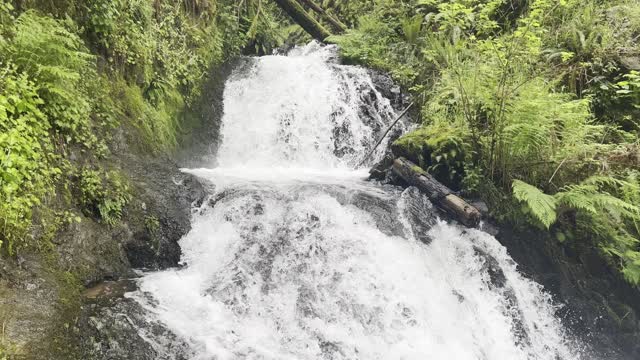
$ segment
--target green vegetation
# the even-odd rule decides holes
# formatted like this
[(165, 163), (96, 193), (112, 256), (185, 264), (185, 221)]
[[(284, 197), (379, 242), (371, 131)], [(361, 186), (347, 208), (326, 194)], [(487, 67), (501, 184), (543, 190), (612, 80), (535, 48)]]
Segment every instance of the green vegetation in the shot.
[(129, 188), (124, 179), (117, 172), (113, 171), (102, 174), (98, 170), (83, 169), (80, 178), (80, 200), (88, 216), (94, 216), (103, 220), (108, 224), (112, 225), (116, 223), (122, 215), (123, 209), (130, 199)]
[(554, 233), (559, 241), (581, 241), (598, 247), (632, 284), (640, 284), (640, 210), (637, 205), (640, 195), (640, 149), (638, 141), (640, 106), (640, 5), (635, 1), (534, 0), (530, 1), (474, 0), (344, 1), (336, 0), (323, 3), (355, 28), (330, 40), (339, 43), (345, 60), (379, 68), (392, 74), (421, 104), (422, 127), (398, 140), (395, 145), (397, 151), (407, 154), (442, 181), (472, 196), (480, 196), (488, 203), (495, 219), (518, 226), (532, 226)]
[(225, 0), (192, 0), (174, 1), (124, 0), (56, 1), (18, 0), (0, 3), (0, 248), (11, 255), (21, 247), (45, 248), (60, 224), (80, 219), (70, 208), (78, 208), (86, 215), (112, 226), (121, 218), (132, 195), (126, 179), (108, 166), (114, 129), (122, 128), (135, 152), (170, 152), (182, 137), (181, 119), (188, 107), (197, 100), (209, 69), (242, 52), (269, 52), (284, 41), (284, 32), (277, 25), (282, 16), (273, 4), (258, 0), (235, 1)]
[[(325, 0), (316, 2), (352, 29), (329, 40), (341, 45), (344, 60), (386, 70), (412, 94), (421, 107), (422, 127), (398, 140), (393, 146), (442, 181), (468, 195), (481, 197), (489, 204), (493, 217), (503, 222), (552, 232), (559, 241), (581, 241), (598, 247), (632, 284), (640, 284), (640, 140), (640, 7), (635, 0), (541, 0), (519, 1), (489, 0), (387, 0), (365, 1)], [(209, 69), (240, 53), (266, 54), (286, 41), (304, 41), (310, 38), (288, 22), (273, 1), (190, 0), (172, 1), (132, 0), (19, 0), (0, 3), (0, 248), (10, 255), (22, 247), (44, 248), (62, 224), (79, 220), (78, 212), (111, 226), (118, 223), (134, 193), (126, 178), (110, 165), (114, 129), (122, 129), (137, 152), (158, 153), (174, 150), (185, 132), (184, 114), (197, 100)], [(158, 227), (158, 219), (151, 217), (144, 221), (150, 230)], [(327, 21), (321, 15), (308, 12), (319, 21)]]

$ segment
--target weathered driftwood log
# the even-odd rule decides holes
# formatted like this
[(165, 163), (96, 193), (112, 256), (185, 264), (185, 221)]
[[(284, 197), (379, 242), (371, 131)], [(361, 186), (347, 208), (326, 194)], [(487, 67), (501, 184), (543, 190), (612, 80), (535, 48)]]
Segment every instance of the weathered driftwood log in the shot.
[(317, 21), (306, 12), (300, 3), (295, 0), (275, 0), (276, 4), (281, 8), (299, 25), (314, 38), (322, 42), (332, 34)]
[(481, 215), (478, 210), (456, 195), (449, 189), (419, 167), (407, 159), (400, 157), (394, 161), (393, 168), (394, 172), (411, 185), (415, 186), (426, 194), (434, 204), (454, 217), (462, 223), (471, 227), (478, 225)]

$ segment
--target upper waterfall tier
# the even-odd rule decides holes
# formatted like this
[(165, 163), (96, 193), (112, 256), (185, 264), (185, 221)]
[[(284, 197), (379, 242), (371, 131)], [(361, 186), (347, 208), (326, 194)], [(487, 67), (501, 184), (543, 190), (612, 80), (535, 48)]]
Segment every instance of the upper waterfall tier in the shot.
[(376, 90), (366, 70), (358, 67), (339, 65), (331, 61), (336, 55), (336, 48), (332, 46), (324, 47), (315, 42), (304, 47), (295, 49), (287, 56), (268, 56), (255, 59), (250, 65), (238, 70), (226, 84), (224, 102), (224, 115), (222, 129), (222, 144), (219, 150), (218, 163), (219, 167), (266, 167), (279, 166), (329, 169), (351, 167), (355, 165), (373, 145), (380, 132), (394, 117), (394, 112), (388, 100)]

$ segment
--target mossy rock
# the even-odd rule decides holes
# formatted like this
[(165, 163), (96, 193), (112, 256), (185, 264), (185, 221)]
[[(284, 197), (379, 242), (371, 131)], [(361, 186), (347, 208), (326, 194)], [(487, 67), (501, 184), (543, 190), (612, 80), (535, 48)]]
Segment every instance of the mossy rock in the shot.
[(425, 126), (401, 137), (392, 144), (393, 154), (397, 157), (402, 156), (419, 165), (421, 172), (425, 170), (439, 181), (455, 191), (461, 190), (462, 182), (465, 175), (465, 163), (467, 159), (468, 147), (466, 143), (466, 137), (461, 130), (446, 126)]

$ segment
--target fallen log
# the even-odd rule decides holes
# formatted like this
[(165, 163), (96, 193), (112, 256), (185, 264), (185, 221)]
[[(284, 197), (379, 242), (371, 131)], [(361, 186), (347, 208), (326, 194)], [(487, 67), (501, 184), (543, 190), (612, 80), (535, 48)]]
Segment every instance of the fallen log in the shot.
[(314, 38), (322, 42), (327, 38), (332, 35), (326, 28), (307, 13), (300, 3), (295, 0), (274, 0), (277, 5), (282, 9), (299, 25), (309, 34)]
[(480, 211), (455, 194), (448, 188), (431, 176), (418, 166), (405, 158), (400, 157), (395, 160), (392, 167), (393, 171), (404, 180), (411, 185), (415, 186), (427, 195), (434, 204), (446, 212), (465, 225), (471, 227), (477, 226), (481, 217)]
[(341, 22), (338, 18), (333, 16), (333, 15), (326, 11), (311, 0), (301, 0), (303, 4), (307, 5), (310, 8), (317, 13), (325, 18), (337, 31), (341, 32), (345, 32), (348, 28), (345, 24)]

